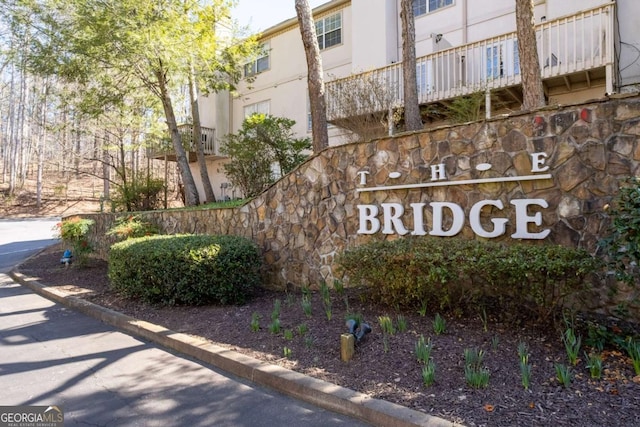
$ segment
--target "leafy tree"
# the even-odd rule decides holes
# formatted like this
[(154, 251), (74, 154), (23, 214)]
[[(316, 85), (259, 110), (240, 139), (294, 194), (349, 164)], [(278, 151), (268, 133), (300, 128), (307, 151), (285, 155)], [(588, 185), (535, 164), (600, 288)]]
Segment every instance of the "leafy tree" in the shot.
[(317, 153), (328, 146), (328, 136), (326, 112), (326, 107), (325, 88), (323, 76), (323, 69), (319, 46), (311, 9), (308, 0), (295, 0), (295, 7), (307, 61), (308, 73), (308, 85), (312, 123), (313, 151)]
[(188, 76), (192, 75), (208, 92), (231, 88), (241, 77), (241, 67), (245, 59), (257, 45), (254, 38), (239, 40), (233, 36), (221, 36), (233, 31), (216, 31), (220, 26), (228, 21), (231, 0), (216, 0), (205, 3), (195, 0), (27, 0), (23, 2), (47, 29), (33, 38), (30, 53), (31, 65), (40, 71), (58, 75), (83, 86), (94, 85), (104, 95), (98, 107), (106, 108), (121, 95), (122, 88), (143, 87), (160, 101), (185, 190), (185, 201), (187, 205), (199, 204), (198, 194), (178, 128), (174, 108), (174, 95), (180, 87), (187, 84)]
[(517, 33), (523, 94), (523, 101), (522, 110), (529, 110), (545, 106), (546, 104), (542, 82), (536, 38), (534, 16), (534, 0), (516, 0), (516, 15)]
[(229, 156), (230, 161), (224, 165), (225, 171), (234, 185), (240, 188), (246, 197), (252, 197), (262, 192), (279, 177), (290, 172), (306, 158), (305, 151), (311, 149), (311, 144), (308, 138), (295, 138), (292, 129), (296, 122), (290, 119), (261, 114), (254, 114), (244, 120), (242, 127), (237, 134), (230, 134), (225, 137), (221, 149), (224, 154)]

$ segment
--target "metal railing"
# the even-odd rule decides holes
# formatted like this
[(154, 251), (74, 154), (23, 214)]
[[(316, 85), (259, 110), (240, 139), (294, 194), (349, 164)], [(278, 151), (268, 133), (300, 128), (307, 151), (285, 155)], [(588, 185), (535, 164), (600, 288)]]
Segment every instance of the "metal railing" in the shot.
[[(521, 80), (517, 36), (514, 32), (445, 50), (417, 58), (416, 65), (419, 102), (425, 104), (469, 94), (482, 90), (504, 88), (520, 84)], [(576, 14), (536, 25), (537, 45), (541, 71), (543, 79), (604, 67), (612, 67), (614, 43), (613, 30), (614, 4), (583, 11)], [(374, 111), (364, 111), (372, 108), (370, 100), (347, 112), (341, 103), (342, 93), (357, 87), (365, 79), (368, 86), (383, 86), (387, 89), (384, 97), (377, 96), (376, 104), (380, 112), (404, 102), (402, 64), (398, 63), (377, 69), (328, 82), (326, 86), (327, 98), (327, 113), (329, 120), (339, 119), (347, 114), (360, 114)], [(612, 82), (607, 81), (607, 92), (611, 91)]]
[[(201, 127), (201, 143), (202, 143), (205, 155), (219, 155), (219, 148), (217, 145), (215, 138), (215, 129), (205, 127)], [(178, 126), (182, 139), (183, 145), (188, 152), (196, 152), (197, 148), (193, 140), (193, 125), (181, 125)]]
[[(220, 156), (219, 144), (215, 138), (215, 129), (211, 128), (203, 127), (201, 129), (201, 139), (205, 155)], [(193, 136), (193, 125), (179, 125), (178, 128), (182, 141), (182, 145), (187, 153), (195, 153), (198, 148), (194, 145)], [(168, 154), (170, 156), (175, 154), (171, 141), (167, 139), (161, 146), (152, 147), (148, 155), (153, 158), (158, 158)]]

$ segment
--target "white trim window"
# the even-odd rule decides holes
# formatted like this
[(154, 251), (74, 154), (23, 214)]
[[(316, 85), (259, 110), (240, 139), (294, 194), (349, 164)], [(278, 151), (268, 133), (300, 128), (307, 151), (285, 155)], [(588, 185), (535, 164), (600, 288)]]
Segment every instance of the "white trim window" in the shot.
[(416, 64), (416, 80), (419, 100), (425, 100), (428, 95), (432, 93), (434, 84), (433, 79), (433, 64), (431, 60), (419, 60)]
[(486, 49), (485, 62), (486, 64), (485, 71), (487, 79), (491, 79), (516, 76), (520, 74), (520, 66), (517, 40), (509, 40), (489, 46)]
[(320, 50), (322, 50), (342, 43), (342, 18), (341, 11), (318, 20), (315, 22), (317, 39)]
[(262, 101), (256, 103), (247, 105), (243, 107), (244, 118), (247, 118), (254, 114), (264, 114), (266, 115), (270, 114), (270, 100), (266, 100)]
[(441, 8), (452, 5), (455, 2), (452, 0), (413, 0), (413, 5), (414, 17), (422, 15), (433, 12)]
[(244, 65), (244, 77), (250, 77), (267, 70), (270, 68), (270, 47), (268, 43), (261, 46), (259, 55), (256, 60), (250, 62)]

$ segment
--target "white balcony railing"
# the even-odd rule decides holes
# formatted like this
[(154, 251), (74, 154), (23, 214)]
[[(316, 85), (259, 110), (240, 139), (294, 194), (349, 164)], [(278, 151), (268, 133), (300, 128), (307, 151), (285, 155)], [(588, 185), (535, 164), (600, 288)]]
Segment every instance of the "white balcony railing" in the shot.
[[(511, 33), (457, 47), (451, 48), (418, 58), (416, 63), (419, 103), (426, 104), (469, 94), (482, 90), (504, 88), (521, 84), (520, 65), (516, 33)], [(543, 79), (612, 66), (614, 45), (613, 28), (613, 4), (590, 9), (570, 16), (536, 25), (538, 55)], [(345, 116), (347, 112), (340, 100), (341, 92), (352, 90), (359, 81), (367, 80), (367, 86), (382, 86), (386, 88), (384, 97), (378, 95), (373, 103), (379, 112), (403, 103), (403, 88), (402, 63), (388, 66), (326, 83), (328, 120), (334, 120)], [(360, 111), (350, 104), (348, 114), (363, 114), (372, 112), (372, 103), (370, 99), (360, 104)]]
[[(218, 144), (215, 139), (215, 129), (205, 127), (201, 127), (201, 143), (202, 143), (205, 155), (211, 155), (220, 156)], [(181, 125), (178, 127), (182, 138), (183, 145), (188, 152), (196, 152), (198, 148), (194, 145), (193, 136), (193, 125)]]
[[(215, 139), (215, 129), (202, 127), (201, 141), (203, 146), (205, 156), (220, 156), (219, 144)], [(193, 129), (192, 125), (179, 125), (178, 128), (182, 140), (182, 144), (189, 157), (189, 161), (194, 161), (197, 152), (197, 148), (194, 144), (193, 137)], [(175, 161), (175, 151), (170, 140), (168, 138), (158, 145), (149, 148), (148, 156), (152, 158), (162, 158), (166, 156), (173, 161)]]

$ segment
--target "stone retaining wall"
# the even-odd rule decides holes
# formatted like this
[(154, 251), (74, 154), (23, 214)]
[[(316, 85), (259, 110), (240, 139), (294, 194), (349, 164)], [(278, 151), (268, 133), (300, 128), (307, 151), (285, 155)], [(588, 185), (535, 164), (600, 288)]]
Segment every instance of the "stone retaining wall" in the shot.
[[(458, 235), (467, 238), (479, 238), (470, 224), (471, 207), (479, 201), (488, 200), (500, 201), (503, 207), (485, 206), (478, 217), (482, 229), (490, 231), (495, 227), (492, 218), (507, 218), (506, 232), (495, 239), (511, 240), (516, 228), (516, 206), (510, 201), (525, 199), (545, 200), (548, 206), (532, 205), (525, 210), (530, 217), (526, 225), (532, 234), (549, 231), (543, 242), (583, 247), (593, 251), (606, 230), (607, 220), (603, 208), (617, 191), (622, 179), (637, 174), (640, 163), (640, 97), (631, 96), (560, 108), (547, 108), (531, 114), (517, 114), (491, 120), (441, 128), (330, 148), (318, 153), (246, 205), (233, 209), (162, 211), (143, 213), (167, 233), (237, 234), (251, 238), (261, 247), (270, 271), (270, 285), (278, 288), (306, 286), (316, 287), (323, 278), (330, 281), (337, 275), (333, 259), (343, 250), (375, 238), (396, 238), (398, 234), (358, 234), (358, 229), (372, 226), (372, 222), (360, 224), (358, 205), (383, 206), (404, 206), (405, 212), (400, 220), (412, 232), (413, 216), (412, 203), (426, 203), (422, 210), (424, 229), (429, 234), (434, 220), (430, 202), (452, 202), (464, 209), (464, 226)], [(106, 258), (109, 242), (103, 235), (113, 223), (115, 214), (93, 215), (97, 222), (92, 239), (102, 256)], [(470, 184), (358, 192), (362, 188), (444, 182), (470, 179)], [(479, 183), (472, 180), (535, 175), (551, 175), (548, 179)], [(444, 230), (452, 226), (450, 217), (443, 220)], [(541, 215), (541, 224), (536, 225), (533, 216)], [(386, 225), (398, 229), (398, 219)], [(384, 229), (384, 218), (378, 217)]]

